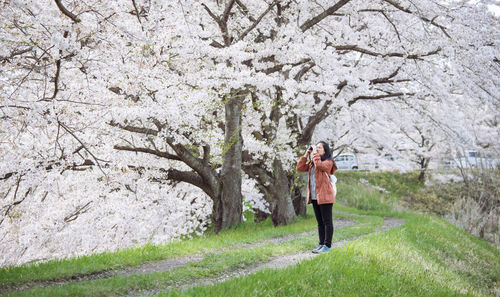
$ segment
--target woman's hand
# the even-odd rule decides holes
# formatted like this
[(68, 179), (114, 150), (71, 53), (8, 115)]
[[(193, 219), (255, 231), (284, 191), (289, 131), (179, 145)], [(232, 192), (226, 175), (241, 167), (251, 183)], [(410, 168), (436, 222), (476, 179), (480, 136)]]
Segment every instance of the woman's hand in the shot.
[(313, 150), (307, 150), (305, 154), (304, 155), (305, 158), (308, 158), (312, 151)]

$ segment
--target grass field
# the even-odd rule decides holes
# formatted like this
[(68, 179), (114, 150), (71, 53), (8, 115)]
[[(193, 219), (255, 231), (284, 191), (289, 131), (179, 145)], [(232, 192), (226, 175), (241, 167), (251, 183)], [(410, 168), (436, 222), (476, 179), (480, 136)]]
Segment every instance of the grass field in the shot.
[[(235, 228), (223, 232), (157, 246), (149, 245), (138, 248), (71, 259), (0, 269), (0, 287), (18, 286), (32, 282), (44, 285), (44, 281), (65, 280), (75, 276), (139, 265), (143, 263), (196, 254), (204, 258), (168, 271), (129, 276), (117, 275), (110, 278), (77, 282), (13, 292), (5, 292), (5, 296), (111, 296), (133, 294), (145, 291), (162, 296), (500, 296), (500, 252), (498, 248), (471, 236), (438, 217), (408, 212), (395, 212), (399, 197), (421, 190), (423, 185), (417, 183), (412, 173), (404, 175), (392, 173), (371, 174), (367, 173), (340, 173), (338, 177), (338, 201), (351, 206), (335, 205), (335, 216), (356, 220), (356, 224), (336, 231), (334, 237), (335, 242), (374, 232), (383, 222), (383, 217), (398, 217), (407, 220), (404, 225), (383, 233), (373, 234), (351, 242), (341, 248), (291, 267), (280, 270), (264, 270), (245, 277), (237, 278), (211, 286), (196, 287), (181, 291), (168, 289), (182, 285), (188, 285), (199, 279), (214, 277), (267, 261), (273, 257), (311, 249), (317, 244), (317, 236), (313, 234), (280, 243), (265, 243), (266, 240), (316, 230), (316, 223), (310, 208), (308, 215), (287, 226), (275, 228), (269, 220), (258, 224), (248, 221)], [(245, 247), (256, 243), (264, 243), (252, 248)], [(381, 186), (384, 191), (369, 185)]]
[(498, 296), (500, 292), (500, 252), (490, 245), (471, 236), (438, 218), (426, 215), (404, 214), (403, 218), (407, 219), (406, 224), (399, 228), (355, 241), (342, 248), (320, 256), (312, 260), (303, 262), (296, 266), (277, 271), (267, 270), (245, 277), (210, 286), (193, 288), (183, 291), (170, 291), (159, 296)]

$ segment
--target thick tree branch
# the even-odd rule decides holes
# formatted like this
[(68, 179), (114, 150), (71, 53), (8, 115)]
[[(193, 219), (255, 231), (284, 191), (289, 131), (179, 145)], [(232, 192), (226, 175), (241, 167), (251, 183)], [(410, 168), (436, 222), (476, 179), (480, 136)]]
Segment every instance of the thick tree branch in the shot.
[(256, 22), (256, 19), (250, 15), (249, 16), (249, 11), (247, 7), (239, 0), (236, 0), (236, 2), (241, 9), (243, 14), (248, 17), (248, 19), (252, 22)]
[[(172, 154), (168, 155), (164, 152), (157, 151), (144, 148), (129, 148), (122, 146), (115, 146), (115, 148), (123, 150), (142, 152), (158, 155), (158, 156), (174, 160), (179, 160), (183, 162), (195, 171), (206, 180), (210, 182), (212, 187), (216, 187), (217, 182), (216, 180), (217, 174), (210, 166), (207, 160), (198, 158), (193, 155), (191, 151), (184, 146), (176, 143), (172, 137), (166, 136), (165, 140), (175, 152), (176, 156)], [(113, 122), (108, 123), (112, 126), (118, 127), (127, 131), (148, 135), (157, 135), (165, 127), (158, 121), (153, 119), (153, 123), (157, 126), (158, 130), (155, 130), (147, 128), (128, 125), (124, 125)], [(210, 150), (205, 150), (206, 154)]]
[(420, 54), (416, 54), (394, 53), (396, 52), (390, 53), (382, 53), (376, 52), (366, 49), (359, 47), (356, 45), (334, 45), (331, 43), (327, 43), (327, 47), (330, 46), (334, 47), (337, 51), (355, 51), (372, 56), (387, 57), (398, 57), (417, 60), (421, 59), (424, 57), (433, 55), (439, 53), (441, 50), (441, 48), (438, 48), (432, 51), (426, 53)]
[[(202, 3), (202, 5), (208, 13), (215, 21), (218, 25), (222, 34), (224, 42), (224, 47), (226, 47), (230, 45), (232, 41), (232, 37), (230, 35), (228, 30), (227, 23), (232, 7), (234, 6), (235, 0), (230, 0), (226, 5), (223, 15), (220, 18), (215, 15), (206, 5)], [(213, 46), (217, 47), (217, 43), (212, 42)]]
[(61, 2), (61, 0), (55, 0), (55, 2), (57, 6), (62, 13), (67, 16), (71, 19), (73, 20), (73, 22), (77, 23), (81, 21), (77, 16), (65, 8)]
[(149, 129), (151, 128), (140, 127), (128, 125), (123, 125), (112, 121), (108, 123), (111, 126), (120, 128), (127, 131), (137, 133), (149, 135), (154, 135), (156, 136), (159, 132), (159, 130)]
[(165, 158), (167, 159), (180, 161), (181, 159), (176, 155), (154, 149), (147, 148), (141, 147), (133, 147), (118, 145), (114, 145), (114, 149), (118, 150), (134, 152), (138, 152), (150, 154), (155, 155), (159, 157)]
[(166, 140), (167, 142), (172, 148), (176, 153), (179, 158), (187, 165), (200, 175), (212, 188), (216, 188), (218, 184), (217, 178), (218, 176), (214, 169), (210, 165), (205, 163), (203, 159), (198, 158), (193, 155), (185, 146), (175, 143), (173, 137), (167, 137)]
[[(270, 74), (276, 72), (281, 71), (285, 65), (290, 65), (293, 67), (295, 67), (305, 63), (311, 63), (315, 65), (310, 58), (305, 58), (295, 63), (276, 64), (275, 66), (261, 70), (255, 70), (258, 72), (263, 72), (266, 74)], [(275, 61), (273, 60), (269, 60), (268, 62)], [(308, 65), (304, 66), (307, 67), (307, 66)]]
[(359, 96), (354, 98), (349, 101), (348, 102), (348, 106), (351, 106), (360, 100), (376, 100), (394, 97), (408, 96), (412, 96), (416, 94), (412, 93), (407, 93), (400, 92), (396, 93), (391, 93), (378, 95), (368, 96)]
[[(326, 100), (320, 110), (315, 113), (314, 115), (309, 118), (307, 123), (298, 142), (298, 146), (303, 146), (310, 143), (314, 130), (318, 124), (324, 120), (329, 114), (328, 110), (330, 106), (333, 101), (331, 98), (330, 100)], [(347, 81), (342, 81), (337, 87), (338, 91), (333, 98), (337, 98), (342, 90), (347, 84)], [(342, 106), (338, 106), (335, 111), (338, 112), (342, 109)], [(314, 94), (316, 100), (320, 100), (318, 94)]]
[(202, 4), (201, 4), (210, 16), (214, 19), (216, 23), (220, 23), (220, 20), (203, 2)]
[(401, 68), (402, 67), (398, 67), (395, 71), (388, 76), (387, 77), (383, 77), (370, 80), (370, 84), (372, 85), (376, 84), (391, 83), (405, 82), (412, 81), (409, 79), (396, 79), (398, 80), (393, 79), (398, 73)]
[(227, 24), (228, 19), (231, 11), (236, 1), (237, 0), (230, 0), (227, 4), (225, 8), (224, 12), (221, 18), (221, 22)]
[(15, 57), (31, 51), (33, 48), (34, 47), (30, 47), (25, 49), (19, 50), (15, 50), (11, 52), (9, 56), (0, 56), (0, 62), (4, 62), (5, 61), (9, 62), (9, 60)]
[(210, 157), (210, 146), (208, 145), (204, 145), (203, 148), (203, 163), (206, 165), (208, 165)]
[(225, 46), (220, 43), (214, 40), (212, 40), (212, 43), (211, 41), (210, 46), (217, 48), (225, 48), (223, 47)]
[(171, 168), (167, 169), (167, 179), (179, 182), (183, 182), (191, 184), (203, 190), (209, 197), (214, 197), (214, 192), (208, 184), (204, 182), (203, 178), (197, 173), (192, 171), (181, 171)]
[(330, 7), (322, 13), (308, 20), (301, 25), (300, 28), (303, 32), (307, 31), (309, 29), (320, 22), (325, 18), (330, 15), (334, 14), (337, 11), (343, 6), (349, 2), (351, 1), (349, 0), (341, 0), (334, 5)]
[(61, 65), (61, 59), (58, 59), (56, 62), (56, 73), (54, 79), (54, 90), (53, 94), (50, 99), (54, 99), (56, 96), (59, 90), (59, 80)]
[(5, 176), (1, 177), (0, 176), (0, 180), (6, 180), (8, 179), (15, 174), (19, 173), (17, 172), (10, 172), (3, 175)]
[(311, 62), (306, 65), (294, 76), (294, 80), (299, 81), (300, 81), (303, 76), (314, 67), (317, 65), (313, 62)]

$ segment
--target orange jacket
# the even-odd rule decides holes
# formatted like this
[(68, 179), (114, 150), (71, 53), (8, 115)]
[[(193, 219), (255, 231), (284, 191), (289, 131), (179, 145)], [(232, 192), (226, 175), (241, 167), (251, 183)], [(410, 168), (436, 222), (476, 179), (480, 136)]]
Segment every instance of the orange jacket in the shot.
[(333, 193), (333, 189), (331, 185), (328, 177), (338, 169), (334, 161), (328, 159), (321, 162), (321, 158), (318, 154), (314, 154), (312, 162), (307, 163), (307, 159), (303, 157), (300, 158), (296, 167), (297, 170), (303, 172), (308, 172), (308, 186), (307, 190), (308, 200), (308, 204), (312, 203), (309, 185), (310, 183), (310, 170), (314, 162), (315, 170), (315, 175), (316, 193), (317, 203), (320, 204), (336, 203), (335, 197)]

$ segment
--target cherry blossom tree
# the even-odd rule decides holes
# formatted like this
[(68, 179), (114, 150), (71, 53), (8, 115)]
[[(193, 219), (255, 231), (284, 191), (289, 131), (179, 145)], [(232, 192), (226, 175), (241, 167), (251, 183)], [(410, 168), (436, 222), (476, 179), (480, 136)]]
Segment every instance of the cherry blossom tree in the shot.
[[(243, 196), (257, 208), (270, 213), (275, 225), (286, 224), (305, 211), (305, 202), (294, 168), (297, 158), (312, 141), (327, 139), (334, 141), (336, 150), (379, 135), (358, 133), (367, 124), (362, 117), (350, 121), (359, 109), (382, 127), (404, 122), (404, 117), (422, 113), (422, 125), (446, 127), (455, 142), (474, 139), (483, 146), (499, 147), (490, 137), (498, 134), (498, 48), (494, 39), (499, 23), (484, 8), (485, 2), (471, 3), (463, 1), (414, 3), (410, 1), (384, 0), (373, 2), (351, 0), (327, 1), (250, 1), (236, 0), (167, 2), (151, 0), (113, 1), (16, 1), (1, 2), (0, 97), (1, 128), (0, 137), (1, 166), (0, 170), (1, 224), (27, 232), (20, 222), (44, 207), (38, 201), (56, 203), (59, 196), (69, 200), (58, 214), (56, 206), (51, 208), (63, 229), (67, 223), (106, 215), (116, 209), (130, 220), (120, 200), (164, 209), (152, 215), (163, 239), (205, 230), (209, 215), (216, 231), (233, 226), (242, 220)], [(439, 110), (467, 103), (461, 119), (470, 119), (476, 106), (483, 110), (475, 115), (487, 118), (464, 124), (439, 115)], [(134, 220), (138, 230), (122, 230), (121, 234), (139, 232), (143, 238), (152, 232), (145, 223)], [(396, 120), (386, 117), (377, 118), (388, 100)], [(100, 231), (119, 223), (117, 218), (100, 225)], [(390, 144), (402, 134), (384, 134)], [(99, 246), (94, 239), (85, 252)], [(104, 205), (109, 212), (99, 212), (96, 205)], [(160, 219), (162, 215), (175, 217), (179, 220)], [(79, 175), (81, 180), (80, 192), (75, 180)], [(26, 242), (35, 240), (26, 235)]]

